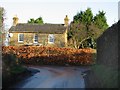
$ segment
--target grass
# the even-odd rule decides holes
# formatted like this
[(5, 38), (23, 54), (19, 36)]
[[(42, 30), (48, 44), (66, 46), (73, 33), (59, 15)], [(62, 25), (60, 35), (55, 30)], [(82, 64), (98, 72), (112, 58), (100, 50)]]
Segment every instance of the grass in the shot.
[[(118, 76), (120, 73), (117, 71), (119, 70), (113, 67), (109, 67), (101, 64), (94, 63), (91, 69), (92, 69), (92, 70), (98, 78), (100, 82), (101, 86), (100, 84), (100, 87), (107, 88), (114, 88), (118, 87)], [(97, 62), (97, 52), (93, 53), (93, 58), (94, 62)]]
[(114, 88), (118, 87), (118, 70), (112, 67), (107, 67), (103, 65), (99, 65), (97, 64), (93, 66), (92, 69), (95, 73), (99, 79), (102, 87), (105, 88)]
[(111, 67), (106, 66), (101, 64), (97, 64), (97, 52), (95, 52), (94, 54), (93, 52), (93, 57), (94, 63), (92, 67), (91, 66), (92, 74), (91, 73), (89, 77), (88, 75), (89, 79), (89, 83), (87, 84), (91, 85), (87, 87), (92, 87), (96, 86), (94, 87), (105, 88), (117, 88), (118, 86), (118, 76), (120, 73), (119, 73), (117, 68)]
[(11, 69), (11, 73), (14, 74), (18, 74), (23, 73), (26, 69), (24, 67), (20, 66), (15, 66), (17, 67), (12, 67)]

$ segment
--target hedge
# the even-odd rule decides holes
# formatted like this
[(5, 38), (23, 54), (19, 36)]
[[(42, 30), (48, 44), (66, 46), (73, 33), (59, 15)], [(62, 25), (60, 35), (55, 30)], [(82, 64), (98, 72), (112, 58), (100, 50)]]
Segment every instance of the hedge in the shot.
[(16, 55), (20, 63), (21, 62), (25, 64), (32, 64), (37, 65), (35, 64), (42, 65), (64, 65), (68, 64), (73, 65), (90, 65), (94, 63), (93, 57), (92, 57), (95, 50), (90, 48), (83, 49), (79, 49), (65, 48), (51, 47), (35, 46), (3, 46), (2, 49), (2, 54), (7, 54), (12, 53)]

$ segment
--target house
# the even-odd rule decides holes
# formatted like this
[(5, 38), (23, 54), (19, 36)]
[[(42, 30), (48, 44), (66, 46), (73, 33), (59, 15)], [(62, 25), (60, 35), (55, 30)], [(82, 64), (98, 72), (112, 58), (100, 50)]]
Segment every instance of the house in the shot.
[(18, 45), (16, 46), (23, 45), (37, 45), (52, 46), (63, 47), (67, 46), (67, 36), (68, 26), (68, 22), (69, 20), (67, 14), (66, 17), (64, 19), (64, 24), (41, 24), (43, 25), (37, 24), (22, 23), (18, 23), (18, 19), (19, 20), (17, 16), (16, 15), (13, 19), (13, 26), (9, 29), (10, 37), (9, 45)]

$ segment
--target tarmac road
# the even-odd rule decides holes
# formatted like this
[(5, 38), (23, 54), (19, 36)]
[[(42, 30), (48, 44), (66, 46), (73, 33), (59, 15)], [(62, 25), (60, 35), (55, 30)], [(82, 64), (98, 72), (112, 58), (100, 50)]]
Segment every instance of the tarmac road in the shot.
[(81, 73), (87, 70), (89, 69), (85, 67), (65, 67), (49, 66), (34, 66), (32, 67), (27, 68), (30, 69), (36, 69), (40, 71), (41, 72), (39, 72), (28, 78), (24, 80), (17, 85), (16, 84), (15, 88), (20, 88), (18, 89), (23, 88), (85, 88), (84, 78), (82, 77), (86, 74)]

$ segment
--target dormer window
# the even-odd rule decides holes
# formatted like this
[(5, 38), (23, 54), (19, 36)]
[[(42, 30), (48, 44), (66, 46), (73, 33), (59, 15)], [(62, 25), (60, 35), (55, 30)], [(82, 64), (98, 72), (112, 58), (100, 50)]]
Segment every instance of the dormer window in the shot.
[(48, 37), (48, 43), (53, 44), (54, 42), (54, 35), (53, 34), (49, 34)]
[(23, 42), (24, 40), (24, 34), (18, 34), (18, 42)]

